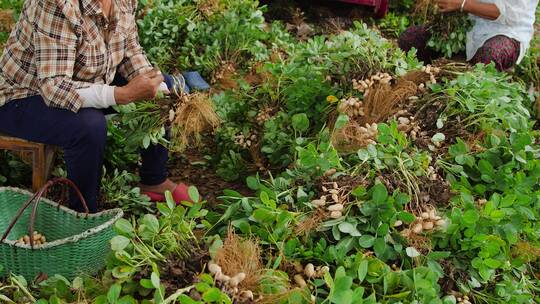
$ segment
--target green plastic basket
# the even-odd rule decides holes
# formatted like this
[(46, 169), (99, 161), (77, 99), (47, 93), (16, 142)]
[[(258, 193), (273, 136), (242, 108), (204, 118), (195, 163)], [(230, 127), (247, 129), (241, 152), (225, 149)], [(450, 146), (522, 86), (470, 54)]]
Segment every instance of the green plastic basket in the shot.
[[(0, 187), (0, 235), (4, 234), (0, 241), (0, 277), (4, 277), (10, 273), (21, 275), (29, 281), (42, 274), (49, 276), (58, 274), (70, 279), (80, 274), (93, 275), (103, 268), (106, 257), (110, 251), (109, 241), (115, 236), (112, 226), (123, 214), (122, 209), (114, 209), (95, 214), (79, 213), (64, 207), (50, 200), (41, 197), (51, 185), (60, 183), (70, 185), (80, 197), (87, 212), (88, 210), (80, 192), (69, 179), (59, 178), (48, 182), (42, 189), (35, 194), (17, 188), (5, 187)], [(47, 243), (43, 245), (33, 246), (33, 236), (31, 241), (32, 245), (26, 245), (15, 242), (22, 236), (27, 235), (32, 236), (34, 230), (46, 236)]]

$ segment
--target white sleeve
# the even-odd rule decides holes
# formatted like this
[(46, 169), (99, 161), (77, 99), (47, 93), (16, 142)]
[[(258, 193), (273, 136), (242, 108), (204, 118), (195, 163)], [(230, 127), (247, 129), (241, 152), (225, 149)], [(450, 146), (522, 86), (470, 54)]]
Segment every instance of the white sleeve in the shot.
[[(93, 84), (86, 88), (76, 89), (77, 93), (81, 96), (84, 101), (82, 107), (85, 108), (96, 108), (100, 109), (105, 108), (116, 105), (116, 101), (114, 96), (114, 92), (115, 86), (113, 86), (102, 84)], [(166, 94), (170, 93), (165, 82), (162, 82), (160, 85), (159, 90)]]
[(160, 84), (159, 91), (161, 91), (165, 94), (170, 94), (170, 92), (168, 88), (166, 83), (164, 82), (163, 82)]
[(116, 104), (114, 93), (115, 86), (113, 86), (102, 84), (93, 84), (86, 88), (76, 89), (77, 93), (81, 96), (84, 102), (83, 103), (82, 108), (99, 108), (97, 109), (107, 108)]

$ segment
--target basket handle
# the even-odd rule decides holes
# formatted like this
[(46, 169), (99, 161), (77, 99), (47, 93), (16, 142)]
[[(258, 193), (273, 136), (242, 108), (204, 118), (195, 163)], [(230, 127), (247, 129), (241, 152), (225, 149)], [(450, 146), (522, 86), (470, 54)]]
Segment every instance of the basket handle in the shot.
[(19, 210), (14, 218), (8, 227), (6, 231), (0, 240), (2, 243), (7, 237), (17, 222), (20, 218), (22, 214), (28, 207), (33, 201), (33, 206), (32, 211), (30, 216), (30, 220), (29, 235), (31, 248), (34, 249), (34, 241), (33, 236), (35, 220), (35, 217), (38, 205), (40, 202), (42, 197), (47, 191), (50, 187), (56, 184), (65, 184), (71, 187), (75, 192), (79, 198), (83, 206), (86, 215), (88, 215), (89, 211), (85, 200), (77, 186), (69, 179), (60, 177), (61, 178), (56, 178), (49, 181), (37, 192), (27, 201), (25, 203)]

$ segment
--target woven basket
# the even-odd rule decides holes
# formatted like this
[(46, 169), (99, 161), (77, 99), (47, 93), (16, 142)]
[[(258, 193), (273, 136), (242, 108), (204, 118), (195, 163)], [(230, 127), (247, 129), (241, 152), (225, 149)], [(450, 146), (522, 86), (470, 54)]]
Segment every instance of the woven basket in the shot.
[[(82, 196), (71, 181), (63, 178), (59, 178), (48, 182), (42, 189), (35, 194), (20, 189), (8, 187), (0, 187), (0, 233), (5, 233), (0, 240), (0, 278), (11, 273), (24, 276), (27, 280), (32, 280), (38, 275), (45, 274), (49, 276), (58, 274), (70, 279), (80, 274), (93, 275), (103, 268), (106, 257), (110, 251), (109, 241), (115, 236), (112, 226), (123, 214), (122, 209), (114, 209), (95, 214), (78, 213), (42, 197), (51, 185), (60, 183), (72, 186), (81, 199), (86, 211), (88, 210)], [(48, 242), (43, 245), (33, 246), (33, 231), (37, 231), (45, 236)], [(31, 245), (26, 245), (15, 242), (23, 235), (31, 235)]]

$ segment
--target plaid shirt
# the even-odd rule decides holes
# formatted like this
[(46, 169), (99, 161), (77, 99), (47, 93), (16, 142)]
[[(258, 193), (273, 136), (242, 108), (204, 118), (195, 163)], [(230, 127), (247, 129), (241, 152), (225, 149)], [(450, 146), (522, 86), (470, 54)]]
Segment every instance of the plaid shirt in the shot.
[(152, 68), (139, 44), (135, 18), (136, 0), (114, 0), (109, 23), (103, 14), (98, 0), (26, 0), (23, 11), (6, 44), (0, 63), (0, 106), (11, 100), (37, 95), (41, 95), (48, 106), (67, 109), (76, 113), (84, 102), (76, 90), (87, 87), (91, 84), (110, 84), (113, 80), (117, 69), (128, 81), (142, 72)]

